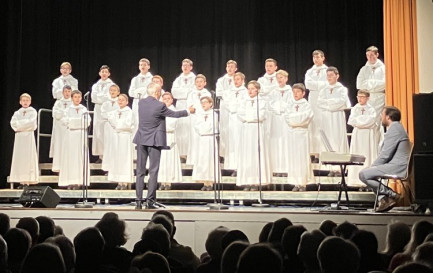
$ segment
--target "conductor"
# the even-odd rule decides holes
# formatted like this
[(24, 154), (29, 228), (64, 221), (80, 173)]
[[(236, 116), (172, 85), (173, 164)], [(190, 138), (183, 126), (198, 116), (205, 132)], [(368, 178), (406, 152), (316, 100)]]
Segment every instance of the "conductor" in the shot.
[[(148, 97), (139, 101), (139, 108), (138, 113), (139, 119), (138, 130), (132, 142), (136, 144), (137, 154), (136, 181), (136, 209), (142, 209), (142, 203), (146, 200), (145, 207), (149, 209), (157, 208), (155, 204), (156, 200), (156, 195), (157, 183), (160, 161), (161, 149), (169, 149), (166, 143), (166, 127), (165, 118), (168, 117), (176, 118), (185, 117), (196, 110), (191, 106), (189, 109), (180, 111), (173, 111), (167, 108), (164, 103), (159, 101), (161, 94), (161, 85), (154, 83), (150, 83), (147, 88)], [(144, 178), (146, 171), (146, 163), (149, 156), (149, 176), (147, 197), (143, 201)]]

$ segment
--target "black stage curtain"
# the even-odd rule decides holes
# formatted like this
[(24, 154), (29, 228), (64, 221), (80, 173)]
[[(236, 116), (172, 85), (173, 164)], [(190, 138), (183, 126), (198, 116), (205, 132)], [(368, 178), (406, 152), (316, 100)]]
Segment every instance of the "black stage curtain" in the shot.
[[(1, 184), (5, 187), (5, 178), (9, 173), (14, 135), (9, 123), (12, 113), (20, 107), (18, 103), (20, 93), (27, 92), (33, 96), (33, 105), (36, 109), (52, 107), (51, 84), (53, 79), (59, 76), (59, 64), (64, 61), (71, 61), (73, 68), (72, 75), (79, 80), (79, 89), (85, 93), (98, 78), (99, 67), (104, 64), (110, 65), (112, 79), (121, 86), (121, 91), (127, 93), (131, 78), (138, 73), (138, 59), (145, 57), (151, 60), (151, 73), (162, 75), (165, 81), (164, 88), (170, 91), (172, 82), (179, 73), (182, 59), (189, 58), (194, 61), (194, 72), (207, 75), (208, 90), (214, 89), (216, 80), (225, 73), (225, 63), (229, 58), (238, 61), (238, 71), (244, 72), (249, 80), (256, 79), (264, 73), (264, 60), (271, 57), (277, 59), (279, 68), (287, 70), (290, 74), (289, 84), (304, 81), (305, 71), (312, 66), (311, 52), (315, 49), (322, 49), (326, 55), (326, 64), (338, 67), (340, 71), (340, 81), (349, 88), (352, 102), (356, 102), (356, 76), (360, 68), (366, 62), (365, 49), (371, 45), (376, 45), (383, 53), (383, 2), (378, 0), (351, 1), (343, 0), (209, 0), (157, 1), (135, 0), (121, 1), (99, 0), (4, 0), (0, 11), (4, 42), (0, 42), (1, 61), (3, 68), (0, 73), (2, 117), (1, 126)], [(51, 128), (49, 116), (42, 121), (44, 129)], [(41, 157), (46, 162), (47, 156), (45, 151)]]

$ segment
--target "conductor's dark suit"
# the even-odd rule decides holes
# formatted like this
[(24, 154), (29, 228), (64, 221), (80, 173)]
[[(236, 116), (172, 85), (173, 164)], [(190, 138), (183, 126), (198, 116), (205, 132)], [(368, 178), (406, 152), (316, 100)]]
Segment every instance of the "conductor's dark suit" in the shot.
[(166, 142), (166, 125), (165, 118), (168, 117), (178, 118), (188, 116), (188, 112), (186, 110), (180, 111), (173, 111), (167, 108), (164, 103), (159, 101), (154, 97), (150, 96), (139, 101), (139, 112), (138, 110), (139, 120), (138, 129), (133, 141), (137, 146), (136, 188), (137, 201), (141, 201), (143, 196), (144, 182), (144, 178), (146, 170), (146, 164), (148, 156), (150, 160), (149, 169), (149, 174), (147, 200), (150, 201), (156, 201), (156, 194), (158, 174), (160, 161), (161, 149), (168, 149)]

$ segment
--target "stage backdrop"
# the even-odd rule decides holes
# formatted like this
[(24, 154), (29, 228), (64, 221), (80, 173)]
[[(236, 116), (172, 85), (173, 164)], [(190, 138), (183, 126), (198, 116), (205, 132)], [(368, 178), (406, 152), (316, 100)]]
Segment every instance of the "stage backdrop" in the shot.
[[(145, 57), (151, 60), (151, 73), (162, 75), (164, 79), (164, 89), (170, 90), (172, 82), (179, 73), (182, 59), (189, 58), (194, 61), (194, 72), (207, 75), (208, 89), (214, 89), (216, 80), (225, 73), (225, 63), (229, 58), (238, 61), (238, 70), (244, 72), (249, 80), (256, 79), (264, 73), (264, 59), (276, 58), (279, 68), (287, 70), (290, 74), (289, 83), (303, 82), (306, 70), (313, 65), (311, 54), (314, 49), (322, 49), (326, 55), (326, 64), (338, 67), (340, 71), (340, 81), (348, 87), (354, 105), (356, 94), (356, 76), (360, 68), (366, 62), (365, 49), (372, 44), (378, 46), (383, 57), (383, 2), (376, 0), (350, 1), (342, 0), (240, 0), (236, 1), (226, 0), (143, 1), (75, 0), (4, 0), (2, 4), (0, 20), (3, 31), (0, 49), (2, 68), (0, 72), (1, 100), (2, 113), (1, 118), (1, 186), (5, 186), (5, 178), (9, 174), (14, 134), (9, 124), (12, 113), (20, 107), (18, 102), (20, 93), (27, 92), (33, 96), (33, 105), (36, 109), (52, 107), (51, 83), (53, 79), (59, 76), (59, 64), (64, 61), (71, 61), (73, 68), (72, 75), (79, 80), (79, 90), (86, 92), (98, 78), (99, 67), (104, 64), (111, 66), (112, 79), (120, 85), (121, 91), (127, 93), (131, 78), (138, 73), (138, 59)], [(45, 118), (43, 128), (50, 128), (51, 120)], [(47, 160), (47, 150), (42, 155), (43, 160)]]

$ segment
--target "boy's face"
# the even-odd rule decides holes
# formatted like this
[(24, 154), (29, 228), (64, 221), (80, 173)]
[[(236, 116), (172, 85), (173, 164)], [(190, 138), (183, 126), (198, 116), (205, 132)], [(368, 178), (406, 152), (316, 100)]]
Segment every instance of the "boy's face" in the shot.
[(73, 94), (72, 99), (73, 104), (76, 106), (77, 106), (81, 103), (82, 99), (82, 95), (80, 94)]
[(366, 57), (369, 63), (371, 64), (375, 64), (377, 61), (379, 54), (380, 53), (374, 53), (373, 51), (369, 51), (367, 52), (366, 53)]
[(192, 65), (187, 62), (183, 62), (181, 68), (183, 73), (185, 74), (189, 74), (191, 71), (193, 67), (192, 66)]
[(63, 65), (65, 66), (61, 66), (60, 71), (61, 75), (64, 76), (68, 76), (71, 72), (71, 67), (67, 65)]
[(196, 78), (195, 83), (197, 90), (202, 90), (206, 85), (206, 81), (202, 78)]
[(251, 98), (252, 98), (256, 97), (258, 93), (258, 89), (252, 84), (248, 85), (248, 93), (250, 97)]
[(100, 70), (99, 74), (102, 80), (105, 80), (109, 78), (110, 77), (110, 73), (108, 69), (103, 69), (101, 70)]
[(152, 78), (152, 83), (154, 83), (159, 84), (162, 88), (163, 84), (163, 83), (160, 78), (154, 77), (156, 78)]
[(325, 58), (325, 57), (319, 54), (315, 54), (313, 57), (313, 63), (317, 66), (322, 66), (324, 62)]
[(332, 71), (328, 71), (327, 74), (327, 79), (329, 84), (332, 85), (336, 83), (337, 83), (338, 77), (339, 79), (339, 74), (336, 74), (336, 73)]
[(303, 98), (305, 94), (305, 92), (301, 89), (296, 88), (292, 90), (293, 92), (293, 96), (296, 101), (297, 101)]
[(31, 104), (31, 99), (29, 97), (25, 97), (25, 96), (21, 98), (20, 101), (20, 105), (24, 108), (28, 108)]
[(280, 87), (284, 87), (286, 84), (288, 80), (288, 77), (285, 76), (280, 74), (277, 74), (276, 77), (278, 83)]
[(235, 87), (239, 87), (243, 85), (244, 83), (244, 81), (241, 76), (235, 76), (234, 79), (234, 83)]
[(128, 104), (128, 100), (125, 100), (127, 99), (123, 96), (119, 96), (118, 100), (118, 104), (120, 108), (123, 108), (127, 106)]
[(200, 102), (203, 110), (206, 111), (210, 109), (211, 109), (212, 105), (213, 104), (206, 99), (202, 99), (204, 100), (200, 100), (202, 101)]
[(276, 64), (274, 62), (270, 62), (270, 61), (265, 63), (265, 67), (266, 73), (270, 75), (274, 73), (277, 69), (278, 68)]
[(150, 68), (150, 66), (147, 62), (141, 61), (143, 62), (139, 62), (139, 69), (141, 74), (146, 74)]
[(63, 90), (63, 96), (65, 99), (69, 99), (71, 96), (71, 91), (72, 93), (71, 89), (65, 88)]
[(228, 75), (232, 76), (237, 70), (237, 66), (233, 63), (230, 63), (226, 65), (226, 71)]
[(173, 103), (173, 98), (169, 95), (164, 95), (162, 99), (166, 106), (168, 107), (172, 105)]
[(369, 97), (368, 97), (364, 94), (358, 94), (357, 96), (357, 100), (360, 105), (365, 105), (369, 99)]
[(109, 90), (109, 91), (111, 98), (115, 98), (118, 97), (118, 96), (120, 93), (118, 89), (114, 86), (111, 86)]

